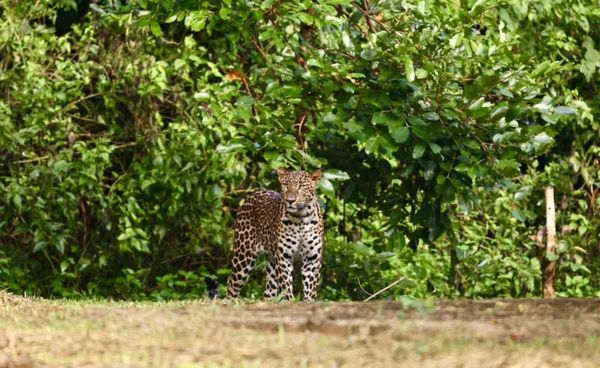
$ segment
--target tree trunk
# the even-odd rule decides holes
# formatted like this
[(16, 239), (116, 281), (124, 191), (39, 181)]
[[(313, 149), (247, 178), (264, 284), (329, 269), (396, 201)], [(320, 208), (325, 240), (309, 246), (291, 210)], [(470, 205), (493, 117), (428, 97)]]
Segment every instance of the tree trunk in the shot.
[(546, 260), (543, 272), (543, 294), (544, 298), (554, 298), (555, 294), (554, 285), (556, 269), (556, 261), (553, 257), (552, 260), (548, 259), (549, 256), (552, 257), (556, 254), (556, 236), (555, 213), (554, 193), (554, 189), (552, 186), (548, 186), (545, 190), (546, 210), (546, 225), (547, 237), (546, 252), (545, 256)]

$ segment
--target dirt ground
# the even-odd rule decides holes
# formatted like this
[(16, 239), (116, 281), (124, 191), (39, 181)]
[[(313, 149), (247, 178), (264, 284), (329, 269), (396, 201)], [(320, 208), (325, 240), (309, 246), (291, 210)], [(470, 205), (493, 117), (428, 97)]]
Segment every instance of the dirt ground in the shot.
[(431, 302), (412, 301), (396, 302), (299, 303), (285, 304), (214, 302), (203, 301), (160, 303), (89, 302), (31, 300), (0, 293), (0, 367), (318, 367), (600, 367), (600, 300), (585, 299), (531, 300), (446, 300)]

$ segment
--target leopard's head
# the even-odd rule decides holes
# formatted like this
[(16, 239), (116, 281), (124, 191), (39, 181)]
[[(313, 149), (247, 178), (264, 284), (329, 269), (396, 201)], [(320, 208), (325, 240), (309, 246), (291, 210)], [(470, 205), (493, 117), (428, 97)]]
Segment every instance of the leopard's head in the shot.
[(289, 212), (297, 212), (307, 207), (310, 203), (314, 201), (316, 197), (316, 188), (322, 175), (320, 170), (310, 173), (302, 171), (287, 171), (283, 169), (277, 169), (277, 173), (280, 184), (280, 191), (285, 204), (286, 210)]

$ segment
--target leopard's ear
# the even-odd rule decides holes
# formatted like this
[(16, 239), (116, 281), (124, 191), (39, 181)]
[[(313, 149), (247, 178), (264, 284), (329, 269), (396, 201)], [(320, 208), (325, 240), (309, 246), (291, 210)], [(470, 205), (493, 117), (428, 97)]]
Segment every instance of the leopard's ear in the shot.
[(277, 168), (276, 170), (278, 177), (279, 181), (282, 182), (285, 180), (289, 173), (284, 169), (282, 168)]
[(310, 175), (311, 180), (316, 183), (320, 180), (321, 176), (321, 171), (319, 170), (313, 171)]

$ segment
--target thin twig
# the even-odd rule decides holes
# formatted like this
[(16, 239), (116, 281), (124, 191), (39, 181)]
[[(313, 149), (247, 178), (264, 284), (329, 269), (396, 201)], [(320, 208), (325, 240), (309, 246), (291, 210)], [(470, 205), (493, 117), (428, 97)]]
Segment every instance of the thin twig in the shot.
[(28, 159), (16, 161), (14, 163), (18, 164), (25, 163), (37, 162), (45, 160), (49, 158), (51, 156), (45, 155), (47, 156), (44, 156)]
[(113, 145), (113, 148), (116, 149), (120, 149), (129, 147), (137, 145), (139, 143), (136, 141), (132, 141), (134, 142), (126, 142), (118, 144)]
[(367, 291), (363, 288), (361, 284), (360, 279), (357, 279), (358, 283), (359, 286), (361, 290), (365, 293), (369, 295), (369, 297), (373, 295)]
[(78, 115), (67, 113), (64, 114), (75, 119), (92, 123), (100, 123), (96, 120), (85, 117), (80, 116)]
[(266, 60), (268, 59), (267, 55), (257, 39), (253, 36), (251, 37), (251, 41), (254, 46), (264, 59)]
[(376, 23), (387, 32), (396, 34), (398, 36), (402, 36), (401, 32), (390, 29), (386, 24), (381, 21), (376, 18), (378, 17), (371, 17), (369, 13), (358, 4), (352, 4), (360, 11), (361, 11), (366, 18)]
[(67, 104), (63, 107), (62, 107), (60, 111), (62, 112), (64, 111), (68, 111), (68, 109), (74, 106), (83, 101), (96, 97), (101, 95), (101, 93), (92, 93), (94, 94), (87, 95), (82, 97)]
[(375, 33), (374, 28), (372, 23), (370, 11), (370, 7), (369, 0), (364, 0), (362, 1), (363, 7), (363, 13), (365, 16), (366, 22), (369, 29), (371, 33)]
[(306, 151), (306, 142), (303, 135), (303, 130), (307, 117), (308, 113), (309, 112), (305, 110), (302, 115), (298, 121), (299, 122), (295, 124), (297, 127), (297, 138), (299, 145), (300, 143), (300, 148), (302, 151)]
[(365, 298), (364, 302), (368, 302), (369, 301), (378, 295), (389, 289), (397, 284), (406, 278), (407, 277), (403, 276), (389, 285), (379, 291), (374, 294), (373, 294), (366, 299)]

